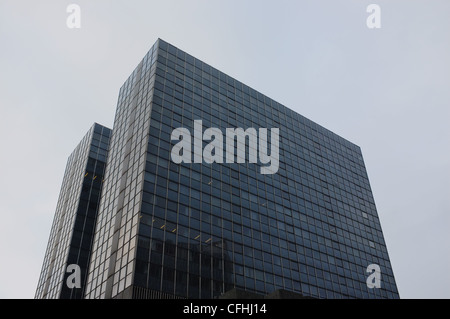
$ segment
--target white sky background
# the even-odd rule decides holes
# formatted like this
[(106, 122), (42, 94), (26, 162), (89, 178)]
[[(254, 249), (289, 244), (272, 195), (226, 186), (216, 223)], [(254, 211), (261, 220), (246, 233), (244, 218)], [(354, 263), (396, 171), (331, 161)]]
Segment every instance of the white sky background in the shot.
[[(0, 168), (0, 298), (33, 298), (41, 268), (68, 156), (94, 122), (112, 127), (119, 88), (159, 37), (252, 87), (347, 139), (361, 146), (401, 298), (450, 298), (450, 25), (448, 0), (397, 1), (365, 0), (295, 1), (210, 1), (41, 0), (37, 1), (0, 0)], [(81, 30), (68, 29), (66, 8), (72, 2), (81, 6)], [(368, 29), (366, 8), (371, 2), (381, 5), (381, 29)]]

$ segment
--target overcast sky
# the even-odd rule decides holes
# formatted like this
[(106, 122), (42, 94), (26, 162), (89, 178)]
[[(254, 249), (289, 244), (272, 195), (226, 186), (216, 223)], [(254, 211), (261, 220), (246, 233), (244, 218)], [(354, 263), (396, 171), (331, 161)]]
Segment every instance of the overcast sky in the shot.
[[(263, 1), (259, 0), (217, 1), (42, 0), (36, 1), (0, 0), (0, 168), (0, 298), (33, 298), (39, 277), (68, 156), (94, 122), (112, 127), (119, 89), (158, 37), (165, 40), (360, 146), (363, 154), (401, 298), (450, 298), (450, 18), (450, 0), (421, 0)], [(368, 29), (366, 7), (373, 2), (381, 7), (381, 29)], [(66, 8), (72, 2), (81, 7), (81, 29), (68, 29)]]

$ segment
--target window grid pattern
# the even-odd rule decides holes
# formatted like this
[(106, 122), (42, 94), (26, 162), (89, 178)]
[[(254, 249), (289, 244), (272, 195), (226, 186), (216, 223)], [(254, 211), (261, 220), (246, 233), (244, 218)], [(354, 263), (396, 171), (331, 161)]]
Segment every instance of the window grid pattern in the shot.
[[(320, 298), (399, 298), (398, 293), (360, 148), (317, 124), (160, 39), (159, 46), (144, 179), (135, 268), (134, 285), (148, 289), (190, 298), (213, 298), (234, 287), (265, 294), (281, 288)], [(258, 164), (174, 164), (170, 158), (170, 149), (176, 142), (171, 142), (170, 135), (175, 128), (184, 127), (193, 132), (193, 120), (202, 120), (204, 128), (219, 127), (224, 133), (226, 128), (280, 128), (280, 169), (275, 175), (260, 175)], [(366, 268), (370, 264), (377, 264), (381, 267), (382, 289), (368, 289)]]

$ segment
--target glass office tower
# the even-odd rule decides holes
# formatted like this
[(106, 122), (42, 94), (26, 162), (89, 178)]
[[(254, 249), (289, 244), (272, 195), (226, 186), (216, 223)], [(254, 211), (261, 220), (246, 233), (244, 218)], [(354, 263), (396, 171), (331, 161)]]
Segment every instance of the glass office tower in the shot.
[[(35, 297), (41, 299), (45, 298), (50, 299), (82, 299), (84, 295), (85, 285), (91, 250), (102, 185), (111, 130), (95, 123), (81, 141), (70, 156), (68, 160), (49, 240)], [(69, 276), (75, 272), (67, 267), (70, 265), (78, 265), (80, 272), (80, 288), (70, 288), (66, 283)]]
[[(139, 64), (120, 90), (90, 264), (85, 298), (216, 298), (234, 288), (260, 294), (268, 294), (281, 289), (319, 298), (399, 298), (398, 292), (360, 148), (266, 96), (162, 40), (158, 40)], [(262, 174), (263, 160), (252, 161), (244, 154), (244, 162), (233, 156), (234, 161), (208, 163), (203, 159), (197, 160), (195, 150), (207, 148), (212, 139), (205, 138), (207, 128), (216, 128), (225, 134), (228, 128), (279, 129), (279, 168), (271, 174)], [(170, 155), (179, 141), (171, 135), (178, 127), (193, 135), (184, 142), (192, 145), (192, 160), (177, 164)], [(380, 265), (381, 273), (381, 288), (368, 288), (366, 268), (372, 264)], [(252, 150), (252, 136), (248, 133), (245, 150), (249, 155)], [(217, 155), (220, 149), (216, 147), (210, 154)], [(199, 135), (197, 121), (202, 121)], [(235, 153), (238, 143), (233, 141)]]

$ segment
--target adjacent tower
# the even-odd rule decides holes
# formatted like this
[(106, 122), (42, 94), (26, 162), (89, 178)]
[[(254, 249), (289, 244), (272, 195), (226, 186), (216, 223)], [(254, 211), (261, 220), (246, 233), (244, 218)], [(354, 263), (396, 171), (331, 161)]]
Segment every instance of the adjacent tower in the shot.
[[(84, 295), (87, 272), (101, 192), (111, 130), (95, 123), (81, 141), (70, 156), (68, 160), (47, 248), (35, 298), (58, 299), (82, 299)], [(71, 289), (66, 285), (67, 278), (73, 271), (66, 272), (69, 265), (79, 265), (81, 287)]]

